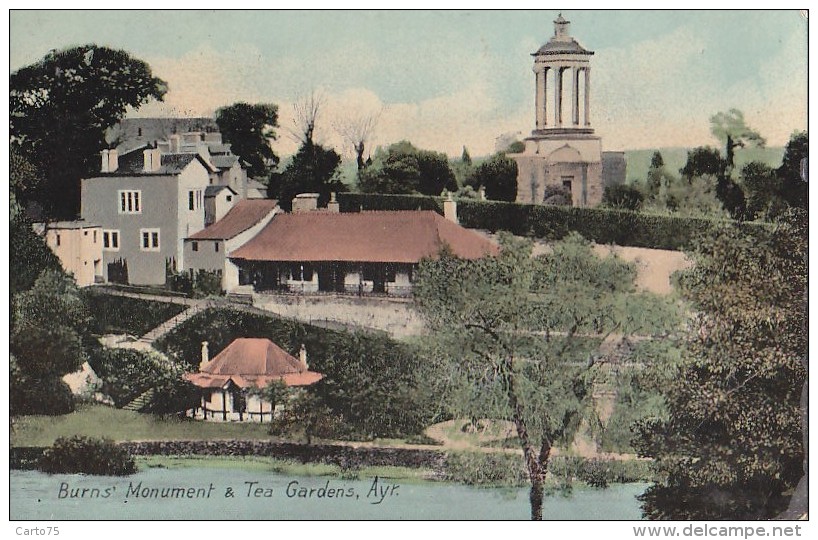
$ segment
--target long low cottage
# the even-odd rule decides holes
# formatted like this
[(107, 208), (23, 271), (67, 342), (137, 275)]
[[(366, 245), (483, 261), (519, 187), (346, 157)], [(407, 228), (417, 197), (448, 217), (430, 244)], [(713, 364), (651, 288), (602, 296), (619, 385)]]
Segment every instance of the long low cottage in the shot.
[(252, 285), (255, 290), (287, 291), (303, 293), (334, 292), (410, 295), (416, 267), (423, 258), (435, 258), (445, 246), (458, 257), (473, 259), (496, 254), (499, 247), (477, 233), (466, 229), (432, 211), (382, 211), (351, 213), (336, 213), (323, 211), (278, 215), (256, 236), (240, 248), (228, 254), (231, 261), (239, 267), (240, 285)]

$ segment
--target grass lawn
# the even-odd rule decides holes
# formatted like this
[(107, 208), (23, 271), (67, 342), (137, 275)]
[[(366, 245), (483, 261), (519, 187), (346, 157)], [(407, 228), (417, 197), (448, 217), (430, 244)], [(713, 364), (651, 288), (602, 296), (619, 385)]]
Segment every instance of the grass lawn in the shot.
[(117, 441), (162, 440), (264, 439), (270, 439), (267, 424), (245, 423), (217, 423), (170, 418), (162, 419), (148, 415), (95, 404), (79, 404), (75, 413), (59, 416), (24, 416), (16, 419), (10, 436), (11, 446), (49, 446), (59, 437), (67, 437), (78, 435), (108, 438)]
[(170, 469), (194, 467), (199, 468), (239, 469), (249, 471), (271, 472), (294, 476), (327, 476), (340, 477), (351, 480), (376, 476), (392, 480), (415, 481), (422, 481), (435, 478), (435, 472), (430, 470), (395, 466), (369, 466), (356, 469), (344, 469), (336, 465), (317, 463), (302, 463), (295, 461), (262, 456), (230, 457), (207, 456), (195, 457), (149, 456), (140, 456), (136, 458), (138, 467), (143, 470), (150, 468), (165, 468)]

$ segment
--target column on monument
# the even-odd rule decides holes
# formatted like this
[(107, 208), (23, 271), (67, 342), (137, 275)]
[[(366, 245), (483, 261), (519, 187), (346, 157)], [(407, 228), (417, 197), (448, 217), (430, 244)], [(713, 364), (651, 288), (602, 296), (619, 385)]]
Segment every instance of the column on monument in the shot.
[(535, 94), (536, 120), (536, 129), (544, 129), (547, 122), (546, 115), (547, 110), (545, 101), (546, 89), (546, 82), (547, 80), (545, 71), (543, 67), (539, 66), (535, 69), (535, 79), (536, 83)]
[(584, 67), (585, 74), (584, 97), (585, 97), (584, 112), (584, 122), (585, 126), (590, 126), (590, 67)]
[(554, 107), (555, 108), (554, 115), (555, 120), (554, 123), (555, 127), (562, 127), (562, 68), (558, 66), (553, 67), (555, 84), (554, 96), (555, 100)]
[(572, 66), (572, 122), (574, 126), (578, 126), (580, 122), (579, 105), (579, 72), (580, 68), (577, 66)]

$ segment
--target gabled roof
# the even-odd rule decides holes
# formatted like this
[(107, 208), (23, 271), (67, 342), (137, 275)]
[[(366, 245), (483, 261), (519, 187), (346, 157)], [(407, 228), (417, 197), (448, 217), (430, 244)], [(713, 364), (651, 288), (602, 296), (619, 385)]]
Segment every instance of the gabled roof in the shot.
[(239, 160), (238, 156), (232, 155), (211, 155), (210, 158), (211, 163), (216, 167), (220, 169), (227, 169), (231, 168), (234, 164), (238, 162)]
[(277, 207), (277, 201), (270, 199), (239, 200), (228, 212), (225, 216), (208, 227), (190, 236), (191, 240), (225, 240), (233, 238), (256, 224)]
[(148, 172), (144, 171), (144, 151), (146, 147), (141, 147), (118, 156), (118, 167), (116, 171), (107, 173), (99, 173), (98, 176), (110, 177), (123, 176), (158, 176), (179, 175), (192, 161), (198, 161), (210, 172), (216, 171), (211, 164), (204, 159), (197, 153), (160, 154), (160, 166), (156, 171)]
[(261, 388), (276, 380), (282, 380), (289, 386), (304, 386), (312, 384), (324, 378), (321, 373), (310, 371), (297, 359), (266, 338), (238, 338), (212, 359), (200, 368), (198, 373), (186, 374), (185, 378), (197, 386), (205, 388), (222, 388), (230, 381), (242, 388), (254, 387)]
[(314, 212), (278, 215), (257, 235), (244, 245), (229, 254), (230, 258), (250, 260), (296, 262), (325, 261), (417, 263), (422, 259), (436, 257), (445, 245), (457, 256), (471, 260), (500, 252), (495, 244), (476, 233), (447, 220), (434, 211), (384, 211), (353, 213)]
[(213, 197), (223, 190), (228, 190), (234, 194), (238, 194), (230, 186), (226, 185), (208, 185), (205, 190), (205, 198)]

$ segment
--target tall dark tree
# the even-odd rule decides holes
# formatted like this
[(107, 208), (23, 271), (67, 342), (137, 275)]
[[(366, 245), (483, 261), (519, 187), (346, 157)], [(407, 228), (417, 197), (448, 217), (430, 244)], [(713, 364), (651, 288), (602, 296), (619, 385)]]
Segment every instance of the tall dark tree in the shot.
[(760, 133), (747, 126), (743, 113), (739, 110), (734, 108), (726, 112), (720, 112), (714, 115), (710, 118), (711, 126), (711, 133), (725, 145), (725, 159), (729, 172), (735, 167), (735, 149), (744, 147), (748, 144), (760, 147), (764, 146), (766, 142)]
[(99, 170), (99, 153), (106, 145), (104, 132), (121, 119), (130, 108), (137, 108), (153, 99), (162, 100), (167, 90), (166, 83), (153, 75), (148, 64), (131, 56), (126, 52), (90, 44), (61, 51), (51, 51), (41, 60), (10, 75), (10, 127), (11, 141), (42, 175), (42, 182), (26, 199), (38, 201), (55, 217), (75, 217), (80, 207), (80, 179)]
[(680, 174), (689, 181), (694, 177), (699, 177), (708, 175), (714, 178), (723, 173), (726, 165), (718, 149), (707, 147), (698, 147), (687, 152), (687, 160), (684, 167), (679, 170)]
[(807, 184), (801, 175), (802, 161), (808, 158), (808, 134), (804, 132), (799, 132), (792, 135), (786, 146), (782, 164), (776, 172), (781, 182), (782, 196), (791, 207), (807, 208)]
[(275, 130), (278, 126), (278, 106), (273, 104), (251, 104), (241, 102), (221, 108), (216, 111), (216, 122), (225, 141), (231, 144), (231, 151), (249, 165), (248, 170), (249, 176), (257, 178), (266, 178), (279, 163), (279, 159), (270, 146), (270, 143), (278, 138)]
[(477, 188), (484, 186), (487, 199), (513, 202), (517, 199), (517, 166), (515, 161), (509, 158), (503, 153), (497, 153), (479, 166), (468, 180), (467, 184)]
[(372, 166), (367, 168), (360, 176), (359, 187), (362, 191), (372, 193), (403, 194), (421, 193), (427, 195), (440, 195), (443, 190), (456, 191), (457, 183), (445, 154), (419, 149), (406, 140), (390, 145), (385, 151), (378, 149)]
[(642, 495), (645, 516), (656, 519), (761, 519), (774, 517), (787, 507), (789, 493), (801, 479), (804, 450), (800, 405), (806, 370), (802, 360), (808, 340), (805, 294), (807, 280), (806, 261), (807, 235), (806, 212), (789, 214), (775, 230), (757, 229), (752, 232), (734, 225), (699, 241), (692, 255), (696, 266), (683, 274), (678, 285), (694, 314), (681, 360), (664, 385), (669, 417), (644, 419), (637, 427), (636, 444), (640, 454), (654, 459), (661, 480)]
[(347, 191), (347, 186), (340, 180), (339, 166), (341, 162), (341, 156), (332, 149), (325, 148), (312, 142), (304, 142), (285, 169), (281, 174), (274, 174), (271, 179), (272, 192), (279, 199), (279, 203), (284, 210), (290, 211), (293, 197), (300, 193), (319, 193), (319, 206), (326, 205), (332, 192), (342, 192)]
[(667, 175), (664, 165), (664, 160), (662, 154), (656, 150), (652, 156), (647, 178), (647, 195), (650, 197), (656, 197), (660, 192), (663, 183)]

